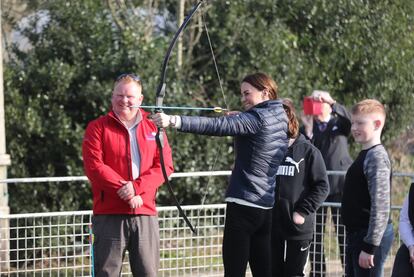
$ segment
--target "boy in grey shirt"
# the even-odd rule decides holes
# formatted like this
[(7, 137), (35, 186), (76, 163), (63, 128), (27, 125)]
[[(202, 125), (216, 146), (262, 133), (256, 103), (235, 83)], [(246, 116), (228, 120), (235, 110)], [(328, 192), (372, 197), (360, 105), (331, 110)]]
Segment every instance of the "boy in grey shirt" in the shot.
[(352, 109), (352, 125), (351, 132), (356, 142), (362, 144), (362, 149), (358, 156), (347, 171), (342, 202), (342, 216), (343, 222), (346, 227), (346, 266), (345, 271), (347, 276), (383, 276), (383, 265), (392, 243), (393, 237), (393, 230), (390, 218), (391, 167), (388, 155), (384, 147), (381, 143), (381, 134), (385, 121), (386, 116), (384, 106), (376, 100), (366, 99), (356, 104)]

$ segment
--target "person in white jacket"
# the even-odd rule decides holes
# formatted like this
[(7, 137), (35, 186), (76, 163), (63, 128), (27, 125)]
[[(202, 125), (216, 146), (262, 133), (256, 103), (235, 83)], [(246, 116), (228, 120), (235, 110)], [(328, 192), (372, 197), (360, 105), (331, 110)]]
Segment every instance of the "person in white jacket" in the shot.
[(400, 215), (399, 229), (400, 237), (403, 243), (400, 247), (395, 257), (393, 269), (392, 273), (392, 277), (399, 277), (414, 276), (414, 228), (413, 230), (414, 222), (414, 183), (411, 183), (410, 191), (403, 203), (403, 206)]

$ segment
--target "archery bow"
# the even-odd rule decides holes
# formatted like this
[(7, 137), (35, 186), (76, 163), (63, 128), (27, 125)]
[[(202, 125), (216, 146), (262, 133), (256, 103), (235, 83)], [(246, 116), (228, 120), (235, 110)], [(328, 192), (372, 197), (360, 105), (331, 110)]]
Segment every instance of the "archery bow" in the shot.
[[(160, 83), (157, 89), (156, 98), (156, 112), (162, 112), (163, 105), (163, 101), (165, 96), (166, 84), (166, 78), (167, 66), (173, 49), (180, 35), (187, 25), (191, 19), (200, 7), (205, 0), (200, 0), (192, 9), (185, 19), (181, 25), (171, 41), (163, 62), (161, 69)], [(196, 234), (196, 230), (193, 226), (188, 218), (183, 211), (179, 202), (175, 195), (171, 184), (169, 181), (168, 175), (166, 171), (163, 152), (164, 146), (164, 128), (158, 127), (156, 138), (156, 142), (159, 149), (160, 155), (160, 160), (162, 173), (166, 184), (171, 196), (173, 199), (178, 210), (180, 215), (184, 220), (193, 233)]]

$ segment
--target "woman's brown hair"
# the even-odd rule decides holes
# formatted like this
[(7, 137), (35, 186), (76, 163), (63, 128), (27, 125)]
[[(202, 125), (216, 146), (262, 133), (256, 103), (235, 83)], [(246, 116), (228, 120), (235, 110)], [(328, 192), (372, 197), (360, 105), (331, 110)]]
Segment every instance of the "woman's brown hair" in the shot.
[(254, 73), (246, 76), (242, 79), (242, 83), (244, 82), (248, 83), (260, 91), (267, 89), (265, 90), (267, 90), (269, 94), (269, 98), (273, 100), (278, 98), (278, 87), (276, 83), (271, 77), (264, 73), (258, 72), (259, 73)]

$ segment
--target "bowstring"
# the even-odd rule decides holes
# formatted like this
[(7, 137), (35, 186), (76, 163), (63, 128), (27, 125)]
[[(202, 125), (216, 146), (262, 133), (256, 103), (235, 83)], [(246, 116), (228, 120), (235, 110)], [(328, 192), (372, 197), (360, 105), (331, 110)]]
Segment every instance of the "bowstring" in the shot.
[(206, 22), (204, 15), (204, 13), (201, 13), (201, 16), (202, 20), (206, 33), (206, 35), (209, 46), (212, 56), (214, 66), (219, 83), (222, 96), (223, 96), (224, 103), (227, 109), (228, 110), (229, 110), (229, 106), (225, 95), (223, 86), (222, 81), (218, 67), (217, 62), (216, 56), (214, 50), (211, 40)]
[[(204, 11), (201, 15), (202, 22), (205, 30), (207, 39), (212, 57), (213, 63), (220, 87), (220, 89), (226, 109), (229, 111), (229, 107), (226, 96), (224, 92), (223, 84), (221, 76), (218, 68), (217, 61), (212, 42), (209, 33), (207, 25), (204, 14)], [(201, 206), (203, 207), (207, 198), (209, 191), (211, 179), (211, 176), (210, 176), (205, 187), (205, 190), (203, 194), (201, 202)], [(216, 168), (217, 161), (222, 148), (222, 144), (219, 144), (218, 151), (214, 159), (213, 164), (210, 165), (209, 170), (210, 172), (215, 170)]]

